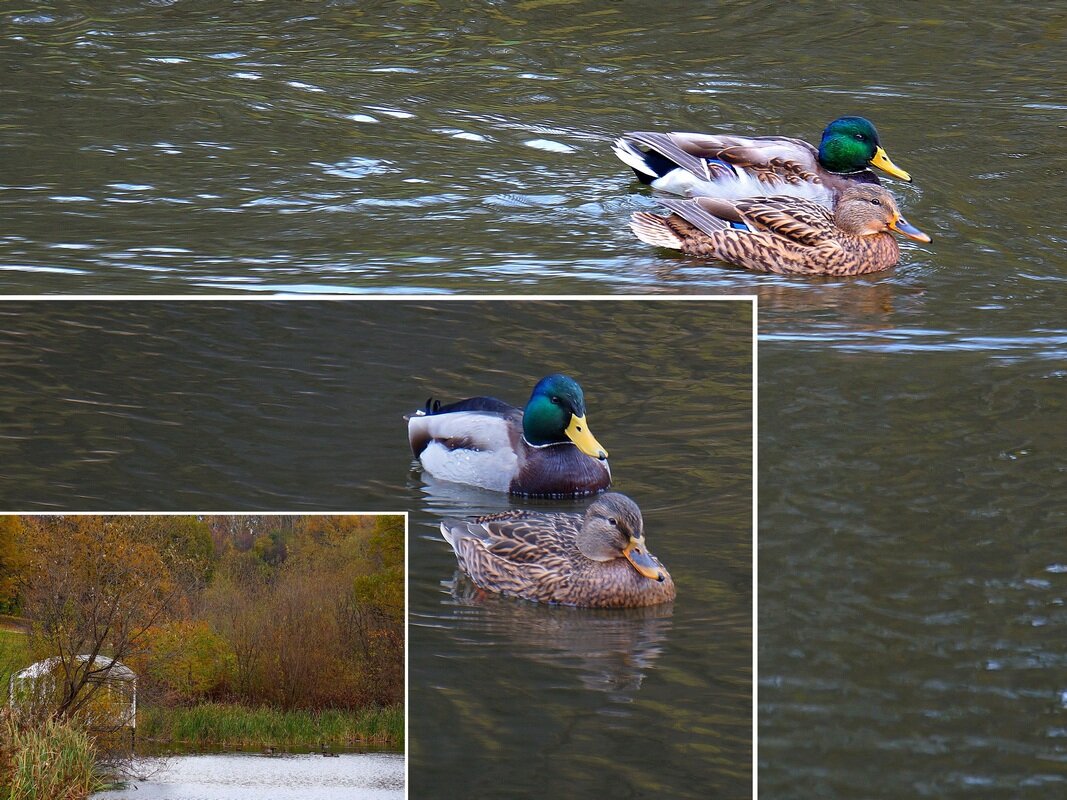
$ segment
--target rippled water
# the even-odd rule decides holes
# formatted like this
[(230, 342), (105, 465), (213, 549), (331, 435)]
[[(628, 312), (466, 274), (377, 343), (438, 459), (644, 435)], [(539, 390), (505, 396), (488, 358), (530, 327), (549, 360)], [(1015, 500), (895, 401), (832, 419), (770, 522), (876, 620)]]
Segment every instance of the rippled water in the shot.
[[(1046, 303), (1063, 292), (1063, 275), (1054, 267), (1064, 243), (1057, 206), (1064, 174), (1063, 9), (992, 2), (978, 10), (941, 2), (908, 12), (869, 2), (822, 10), (738, 1), (704, 9), (685, 3), (434, 2), (411, 4), (348, 2), (295, 9), (286, 3), (124, 2), (94, 5), (34, 3), (0, 16), (4, 172), (0, 181), (0, 289), (10, 292), (331, 291), (760, 291), (770, 328), (809, 331), (838, 321), (867, 330), (921, 328), (952, 333), (1012, 329), (1010, 307), (1022, 299)], [(812, 139), (841, 113), (864, 113), (876, 121), (889, 153), (917, 179), (913, 187), (894, 183), (911, 219), (936, 237), (932, 247), (905, 243), (904, 265), (885, 277), (815, 284), (747, 274), (665, 254), (635, 241), (625, 224), (630, 211), (649, 204), (607, 146), (618, 131), (653, 128), (777, 132)]]
[(336, 758), (324, 758), (318, 755), (271, 757), (252, 755), (225, 754), (171, 756), (161, 761), (149, 760), (136, 764), (133, 771), (146, 774), (145, 778), (132, 781), (121, 790), (102, 792), (93, 795), (94, 800), (273, 800), (398, 800), (404, 797), (404, 760), (402, 756), (379, 754), (341, 754)]
[[(562, 796), (639, 795), (652, 785), (669, 797), (743, 796), (750, 792), (752, 755), (752, 302), (619, 300), (592, 302), (467, 301), (0, 303), (0, 408), (8, 421), (0, 432), (0, 507), (32, 510), (229, 509), (410, 510), (409, 544), (411, 797), (519, 797), (549, 787)], [(672, 605), (632, 612), (582, 612), (479, 596), (456, 572), (455, 558), (436, 530), (441, 518), (515, 506), (505, 495), (426, 480), (411, 458), (402, 417), (434, 396), (447, 400), (485, 391), (522, 404), (537, 378), (559, 369), (573, 374), (585, 388), (590, 428), (610, 452), (615, 486), (642, 506), (650, 548), (672, 571), (680, 595)], [(541, 502), (526, 505), (580, 511), (586, 502)]]
[[(1067, 515), (1067, 472), (1062, 441), (1067, 411), (1067, 374), (1061, 361), (963, 351), (924, 354), (821, 351), (763, 348), (760, 375), (777, 377), (761, 386), (762, 420), (776, 419), (761, 426), (760, 551), (760, 727), (761, 791), (780, 797), (953, 797), (1042, 798), (1061, 795), (1067, 785), (1067, 659), (1062, 642), (1067, 586), (1063, 539)], [(848, 385), (829, 387), (818, 381), (824, 373), (849, 375)], [(764, 399), (774, 392), (773, 413)]]

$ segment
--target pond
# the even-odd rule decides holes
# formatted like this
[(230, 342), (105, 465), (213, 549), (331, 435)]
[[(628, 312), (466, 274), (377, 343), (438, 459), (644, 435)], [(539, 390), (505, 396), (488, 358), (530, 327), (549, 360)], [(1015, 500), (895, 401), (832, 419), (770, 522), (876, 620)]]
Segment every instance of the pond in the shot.
[[(1046, 301), (1062, 289), (1062, 277), (1047, 266), (1062, 242), (1058, 215), (1049, 213), (1063, 176), (1062, 14), (1057, 5), (989, 2), (976, 9), (934, 1), (916, 15), (865, 2), (838, 9), (727, 2), (705, 9), (680, 0), (657, 3), (534, 0), (501, 6), (456, 0), (403, 4), (344, 1), (295, 11), (290, 4), (111, 0), (87, 10), (76, 4), (37, 1), (0, 14), (0, 70), (5, 75), (0, 148), (0, 291), (15, 293), (286, 291), (760, 292), (774, 311), (763, 318), (773, 331), (779, 316), (810, 331), (844, 317), (866, 330), (893, 315), (896, 329), (925, 328), (934, 338), (994, 314), (995, 295)], [(874, 279), (816, 284), (756, 276), (665, 254), (636, 241), (625, 224), (631, 211), (652, 205), (610, 150), (611, 138), (628, 129), (723, 130), (817, 138), (827, 121), (849, 112), (874, 119), (889, 155), (916, 178), (914, 185), (892, 183), (912, 221), (935, 237), (931, 247), (905, 242), (903, 267)]]
[(340, 754), (335, 758), (325, 758), (318, 754), (273, 756), (228, 753), (216, 754), (174, 755), (161, 760), (149, 759), (135, 763), (130, 771), (146, 775), (132, 780), (122, 789), (92, 794), (93, 800), (264, 800), (401, 800), (404, 796), (404, 756), (383, 754)]
[[(30, 3), (2, 17), (0, 292), (449, 292), (756, 293), (760, 304), (760, 779), (766, 793), (789, 798), (1042, 797), (1063, 789), (1067, 744), (1061, 635), (1065, 592), (1063, 419), (1067, 416), (1067, 237), (1064, 233), (1065, 20), (1062, 3), (829, 4), (638, 2), (395, 3), (339, 2), (293, 14), (290, 4), (127, 2), (93, 4)], [(335, 422), (347, 414), (343, 345), (323, 336), (318, 357), (275, 360), (254, 380), (190, 390), (238, 352), (228, 343), (204, 363), (207, 338), (194, 334), (157, 404), (148, 403), (150, 350), (164, 333), (150, 324), (107, 351), (110, 365), (53, 417), (38, 418), (40, 376), (7, 397), (7, 428), (4, 493), (38, 507), (308, 507), (390, 497), (389, 482), (406, 486), (405, 506), (422, 509), (422, 483), (406, 484), (384, 459), (378, 483), (356, 479), (336, 449)], [(722, 130), (816, 138), (829, 119), (852, 112), (873, 119), (889, 154), (916, 182), (888, 182), (910, 220), (934, 238), (928, 246), (905, 241), (897, 268), (860, 279), (807, 281), (747, 273), (664, 253), (635, 240), (625, 226), (630, 212), (655, 205), (610, 152), (610, 138), (626, 130)], [(426, 516), (412, 525), (429, 549), (427, 583), (449, 566)], [(186, 418), (166, 405), (178, 401), (205, 409), (206, 437), (174, 437)], [(318, 378), (303, 397), (272, 389), (267, 371)], [(294, 419), (302, 419), (306, 455), (295, 465), (286, 441)], [(67, 343), (73, 366), (96, 363), (96, 350)], [(114, 384), (133, 393), (134, 403), (103, 401)], [(396, 343), (379, 360), (396, 363)]]

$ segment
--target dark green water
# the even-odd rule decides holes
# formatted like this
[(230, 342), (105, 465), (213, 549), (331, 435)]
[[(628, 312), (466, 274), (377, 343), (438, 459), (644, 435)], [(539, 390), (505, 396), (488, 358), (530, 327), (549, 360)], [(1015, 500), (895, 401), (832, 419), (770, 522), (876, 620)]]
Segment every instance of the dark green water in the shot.
[[(18, 509), (409, 510), (411, 797), (517, 797), (549, 789), (561, 796), (639, 796), (653, 786), (670, 797), (744, 797), (750, 793), (752, 757), (752, 303), (744, 301), (621, 301), (607, 302), (18, 302), (0, 303), (0, 508)], [(505, 495), (424, 479), (410, 456), (402, 415), (422, 406), (430, 394), (447, 400), (487, 392), (523, 404), (537, 378), (560, 369), (573, 374), (585, 388), (590, 426), (610, 453), (615, 488), (632, 496), (643, 509), (650, 548), (670, 569), (680, 592), (674, 604), (632, 612), (579, 611), (476, 596), (457, 574), (454, 556), (436, 531), (441, 517), (498, 511), (515, 505)], [(538, 502), (546, 509), (584, 509), (585, 502)]]
[[(1067, 771), (1062, 545), (1067, 499), (1064, 457), (1067, 270), (1063, 188), (1067, 167), (1067, 13), (1062, 4), (993, 2), (979, 4), (584, 2), (337, 4), (294, 13), (290, 4), (140, 3), (23, 7), (0, 18), (0, 290), (7, 292), (396, 291), (757, 293), (761, 334), (760, 776), (763, 795), (777, 798), (1046, 797), (1062, 793)], [(778, 132), (814, 140), (828, 120), (847, 112), (872, 118), (891, 157), (916, 178), (913, 185), (890, 183), (911, 221), (935, 237), (931, 245), (904, 243), (901, 266), (866, 279), (801, 281), (748, 274), (661, 253), (634, 240), (624, 224), (631, 211), (651, 204), (610, 152), (608, 141), (621, 130), (660, 129)], [(304, 458), (294, 470), (271, 423), (240, 454), (204, 447), (233, 480), (221, 498), (269, 507), (310, 507), (323, 498), (316, 477), (334, 481), (335, 497), (363, 496), (341, 463)], [(166, 451), (119, 459), (137, 449), (99, 433), (100, 422), (75, 429), (93, 456), (123, 476), (118, 500), (135, 491), (199, 506), (215, 473)], [(114, 488), (70, 481), (58, 420), (34, 443), (15, 438), (18, 456), (52, 502), (105, 504)], [(309, 447), (334, 443), (326, 416), (344, 414), (340, 396), (306, 398), (302, 430)], [(231, 407), (211, 418), (212, 433), (240, 414), (244, 387), (223, 387)], [(133, 438), (161, 423), (119, 413)], [(157, 459), (174, 466), (177, 484), (152, 478)], [(18, 421), (38, 399), (27, 393), (9, 424), (24, 437)], [(199, 377), (202, 366), (191, 360), (173, 378)], [(117, 347), (116, 365), (137, 366), (136, 357)], [(330, 339), (323, 360), (341, 357)]]
[[(1063, 117), (1065, 17), (1058, 4), (983, 3), (979, 8), (936, 2), (914, 9), (871, 3), (815, 8), (764, 2), (698, 6), (685, 2), (343, 2), (296, 8), (291, 3), (126, 2), (29, 3), (0, 10), (0, 290), (8, 292), (403, 291), (662, 292), (761, 291), (771, 315), (803, 326), (840, 317), (864, 327), (907, 327), (898, 315), (925, 311), (926, 329), (986, 328), (1003, 305), (1062, 297), (1062, 275), (1049, 264), (1062, 250)], [(905, 245), (904, 266), (887, 276), (839, 284), (786, 282), (667, 256), (633, 239), (625, 219), (649, 200), (631, 193), (631, 175), (609, 150), (610, 137), (631, 129), (727, 130), (817, 138), (826, 122), (843, 113), (862, 113), (876, 121), (889, 154), (917, 179), (913, 186), (894, 184), (910, 219), (936, 238), (932, 247)]]

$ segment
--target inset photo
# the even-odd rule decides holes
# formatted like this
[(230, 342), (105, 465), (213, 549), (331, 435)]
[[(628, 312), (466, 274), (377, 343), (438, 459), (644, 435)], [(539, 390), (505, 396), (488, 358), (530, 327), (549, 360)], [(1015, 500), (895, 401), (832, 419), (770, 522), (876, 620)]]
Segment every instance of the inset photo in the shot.
[(405, 518), (404, 514), (314, 515), (265, 514), (113, 515), (75, 514), (0, 516), (0, 677), (6, 690), (0, 713), (0, 784), (7, 798), (190, 799), (199, 798), (405, 797)]
[[(750, 297), (608, 297), (264, 300), (12, 300), (0, 304), (0, 344), (7, 380), (0, 382), (0, 407), (9, 410), (0, 439), (0, 508), (11, 511), (181, 511), (189, 509), (404, 512), (408, 513), (409, 789), (413, 798), (521, 797), (546, 792), (561, 796), (743, 797), (752, 792), (755, 300)], [(311, 576), (310, 542), (260, 535), (239, 540), (251, 576), (266, 574), (323, 611), (291, 631), (307, 637), (292, 658), (335, 675), (331, 683), (301, 672), (274, 676), (282, 684), (260, 699), (329, 711), (350, 695), (388, 709), (357, 680), (363, 669), (333, 660), (334, 640), (316, 631), (350, 624), (335, 618), (348, 586)], [(222, 585), (241, 589), (244, 578), (217, 567), (192, 609), (208, 614)], [(274, 600), (239, 594), (239, 619), (285, 620)], [(266, 651), (277, 659), (298, 645), (284, 637)], [(322, 569), (344, 567), (340, 550)]]

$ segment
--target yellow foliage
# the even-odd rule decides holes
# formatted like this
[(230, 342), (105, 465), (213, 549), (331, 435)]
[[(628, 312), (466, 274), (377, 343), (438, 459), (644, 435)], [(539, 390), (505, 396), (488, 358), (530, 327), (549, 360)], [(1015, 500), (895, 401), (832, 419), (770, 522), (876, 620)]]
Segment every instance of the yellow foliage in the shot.
[(152, 632), (149, 645), (151, 655), (146, 664), (147, 673), (181, 701), (200, 700), (229, 682), (234, 668), (234, 653), (225, 640), (205, 620), (179, 620), (160, 626)]

